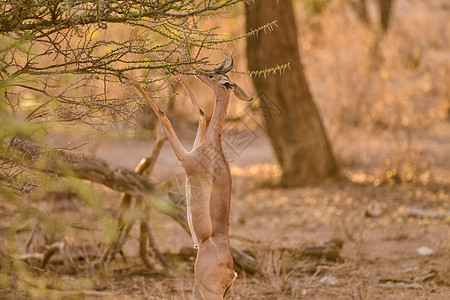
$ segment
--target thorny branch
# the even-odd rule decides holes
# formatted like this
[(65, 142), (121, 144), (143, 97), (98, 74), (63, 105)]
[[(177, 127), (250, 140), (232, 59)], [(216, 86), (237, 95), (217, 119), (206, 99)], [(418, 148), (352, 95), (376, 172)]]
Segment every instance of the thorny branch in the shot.
[[(192, 74), (192, 64), (200, 67), (211, 65), (207, 57), (212, 50), (223, 50), (223, 45), (246, 35), (235, 38), (222, 36), (217, 30), (220, 26), (211, 25), (201, 20), (205, 17), (226, 12), (226, 8), (243, 0), (236, 0), (70, 0), (12, 0), (0, 2), (0, 128), (5, 134), (0, 134), (0, 148), (6, 158), (0, 162), (0, 181), (11, 187), (19, 185), (19, 190), (24, 189), (23, 185), (14, 182), (20, 175), (21, 163), (13, 164), (8, 159), (8, 147), (2, 144), (3, 139), (19, 134), (31, 135), (29, 131), (39, 132), (36, 124), (44, 124), (40, 129), (41, 134), (45, 129), (45, 125), (54, 122), (71, 125), (83, 123), (102, 131), (113, 120), (131, 120), (143, 104), (142, 99), (130, 97), (121, 84), (125, 72), (135, 70), (146, 89), (153, 95), (165, 89), (170, 77), (176, 74)], [(273, 25), (271, 23), (251, 31), (249, 36)], [(9, 124), (18, 124), (18, 128), (11, 129)]]
[[(243, 0), (205, 0), (201, 1), (169, 0), (14, 0), (0, 2), (0, 101), (11, 106), (11, 110), (25, 102), (36, 109), (30, 116), (65, 122), (80, 121), (91, 124), (99, 124), (96, 120), (112, 114), (132, 115), (139, 106), (129, 105), (137, 101), (127, 98), (125, 94), (118, 95), (112, 92), (108, 83), (114, 82), (117, 87), (122, 73), (131, 70), (141, 70), (146, 78), (145, 85), (154, 91), (162, 86), (151, 86), (156, 82), (162, 82), (172, 75), (178, 73), (189, 73), (191, 64), (207, 64), (208, 60), (200, 58), (200, 53), (206, 49), (217, 49), (228, 41), (216, 32), (217, 26), (208, 28), (202, 25), (200, 18), (221, 13), (228, 7)], [(45, 105), (48, 100), (52, 101)]]

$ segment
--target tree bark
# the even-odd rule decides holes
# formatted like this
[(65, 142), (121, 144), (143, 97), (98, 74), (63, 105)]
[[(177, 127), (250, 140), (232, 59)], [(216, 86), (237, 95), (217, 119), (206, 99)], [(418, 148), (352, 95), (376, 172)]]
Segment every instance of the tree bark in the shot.
[[(375, 24), (377, 29), (379, 25), (383, 34), (386, 34), (389, 28), (390, 24), (393, 7), (394, 0), (378, 0), (379, 24), (377, 23)], [(355, 0), (350, 2), (363, 24), (369, 27), (374, 25), (372, 21), (370, 20), (368, 10), (366, 3), (366, 0)]]
[(246, 29), (249, 31), (277, 19), (277, 24), (273, 32), (261, 33), (257, 36), (252, 36), (247, 39), (248, 70), (257, 70), (269, 68), (288, 63), (291, 67), (282, 75), (271, 75), (267, 77), (254, 77), (253, 80), (259, 96), (260, 106), (263, 110), (267, 132), (283, 172), (280, 185), (285, 186), (297, 186), (315, 182), (338, 175), (338, 167), (326, 134), (321, 118), (313, 100), (304, 72), (300, 57), (297, 41), (297, 32), (293, 7), (291, 0), (259, 0), (246, 5)]
[(351, 1), (350, 3), (353, 7), (362, 23), (368, 27), (370, 27), (371, 23), (371, 21), (370, 21), (367, 9), (366, 0), (354, 0), (356, 1)]
[(392, 9), (394, 0), (379, 0), (380, 16), (381, 30), (382, 28), (383, 33), (386, 33), (389, 27), (391, 18)]

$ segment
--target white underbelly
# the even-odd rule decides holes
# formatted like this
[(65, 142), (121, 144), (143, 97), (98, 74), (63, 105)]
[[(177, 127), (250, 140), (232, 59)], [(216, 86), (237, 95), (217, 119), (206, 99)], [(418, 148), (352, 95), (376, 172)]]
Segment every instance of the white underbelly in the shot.
[(188, 224), (193, 242), (194, 242), (194, 247), (198, 249), (198, 239), (195, 233), (193, 225), (192, 216), (192, 199), (191, 186), (188, 178), (186, 181), (186, 193), (187, 213), (187, 218)]

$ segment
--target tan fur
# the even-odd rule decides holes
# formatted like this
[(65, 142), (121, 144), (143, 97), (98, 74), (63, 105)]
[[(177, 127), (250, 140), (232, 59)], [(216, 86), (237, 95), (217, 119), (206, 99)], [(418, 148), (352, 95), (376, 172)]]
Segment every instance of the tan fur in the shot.
[[(231, 194), (231, 175), (229, 166), (222, 149), (221, 136), (231, 90), (237, 97), (244, 100), (251, 100), (242, 89), (230, 81), (222, 70), (224, 65), (222, 63), (222, 69), (195, 75), (213, 89), (216, 97), (215, 109), (210, 123), (205, 133), (205, 118), (192, 93), (188, 88), (186, 82), (182, 81), (190, 95), (192, 103), (198, 112), (199, 122), (199, 127), (192, 152), (188, 152), (184, 149), (174, 132), (170, 122), (136, 80), (132, 76), (127, 75), (133, 85), (145, 97), (165, 128), (168, 138), (176, 155), (185, 170), (187, 178), (187, 193), (190, 197), (188, 215), (192, 235), (198, 249), (194, 270), (195, 279), (202, 296), (206, 300), (214, 300), (223, 299), (227, 290), (231, 287), (236, 277), (234, 270), (229, 239), (229, 225)], [(231, 69), (232, 65), (224, 70)]]

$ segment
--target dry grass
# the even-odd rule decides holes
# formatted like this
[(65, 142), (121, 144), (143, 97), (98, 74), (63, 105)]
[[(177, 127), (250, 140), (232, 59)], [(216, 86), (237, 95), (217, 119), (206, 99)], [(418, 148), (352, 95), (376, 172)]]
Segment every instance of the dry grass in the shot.
[[(262, 262), (263, 274), (251, 275), (241, 272), (227, 299), (448, 299), (450, 295), (450, 260), (449, 219), (403, 218), (401, 213), (412, 207), (436, 211), (450, 211), (450, 126), (449, 122), (450, 92), (450, 22), (447, 18), (450, 8), (446, 0), (413, 1), (397, 0), (391, 30), (380, 44), (382, 61), (376, 69), (371, 69), (370, 50), (375, 39), (372, 31), (362, 27), (354, 15), (342, 1), (335, 1), (320, 15), (305, 14), (300, 0), (296, 4), (303, 61), (314, 95), (346, 179), (295, 189), (272, 189), (271, 184), (281, 174), (271, 155), (260, 149), (268, 143), (261, 136), (239, 157), (233, 157), (233, 198), (231, 224), (232, 243), (252, 251)], [(54, 263), (63, 259), (60, 252), (46, 270), (15, 266), (15, 272), (23, 277), (0, 278), (1, 293), (11, 291), (10, 298), (69, 299), (199, 299), (192, 277), (192, 262), (181, 262), (168, 274), (146, 270), (137, 258), (136, 231), (132, 231), (130, 240), (124, 248), (128, 261), (118, 260), (101, 273), (94, 269), (93, 264), (100, 251), (97, 247), (104, 239), (108, 221), (104, 216), (115, 216), (118, 194), (97, 186), (93, 186), (98, 203), (88, 203), (77, 195), (58, 195), (49, 198), (47, 193), (33, 194), (22, 200), (32, 203), (27, 213), (11, 204), (0, 202), (0, 253), (21, 253), (37, 219), (42, 220), (40, 229), (30, 250), (37, 250), (52, 242), (65, 240), (72, 255), (77, 252), (83, 261), (71, 267)], [(132, 168), (149, 148), (149, 144), (122, 137), (119, 141), (98, 141), (93, 152)], [(344, 242), (340, 262), (333, 263), (317, 260), (299, 260), (277, 249), (281, 247), (300, 247), (307, 244), (321, 244), (337, 238)], [(153, 216), (153, 225), (162, 249), (177, 252), (182, 246), (191, 246), (190, 238), (165, 216)], [(162, 178), (177, 168), (169, 148), (164, 150), (156, 170)], [(365, 216), (366, 207), (374, 201), (380, 209), (381, 215), (373, 218)], [(209, 102), (209, 94), (194, 83), (202, 106)], [(432, 256), (419, 256), (415, 250), (425, 245), (435, 251)], [(235, 101), (230, 108), (231, 115), (239, 116), (245, 107)], [(14, 250), (8, 241), (12, 232), (9, 228), (16, 230)], [(251, 156), (260, 163), (248, 166), (243, 158)], [(234, 24), (228, 23), (226, 27), (242, 24), (242, 16)], [(244, 53), (242, 45), (237, 45), (236, 53)], [(176, 110), (186, 109), (182, 103)], [(115, 153), (128, 153), (126, 157)], [(20, 215), (30, 218), (16, 219)], [(2, 264), (2, 270), (10, 267)]]

